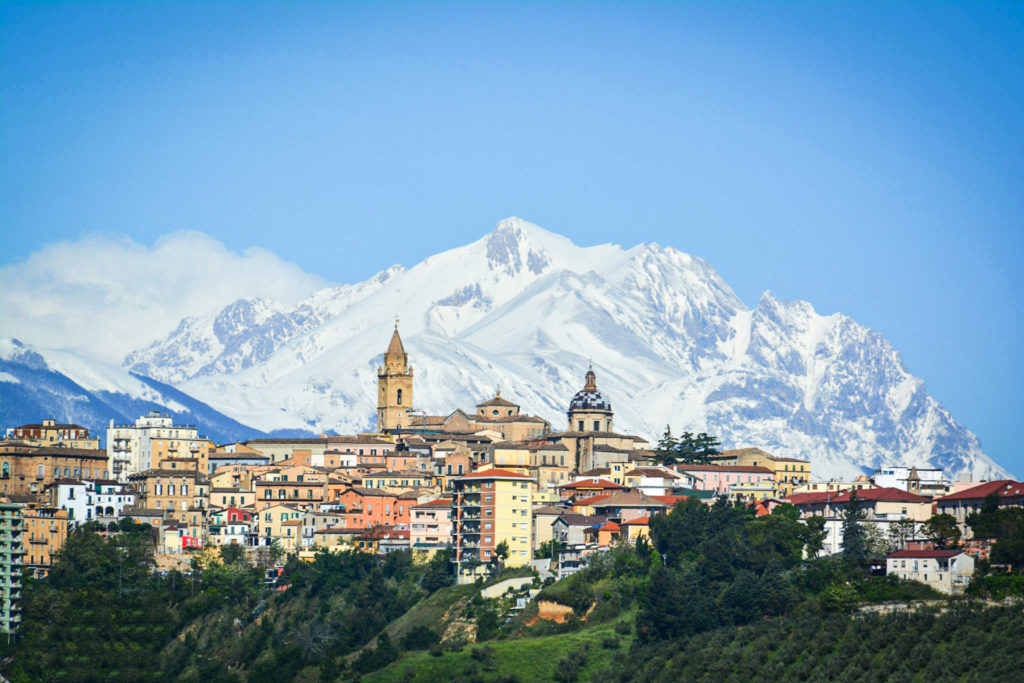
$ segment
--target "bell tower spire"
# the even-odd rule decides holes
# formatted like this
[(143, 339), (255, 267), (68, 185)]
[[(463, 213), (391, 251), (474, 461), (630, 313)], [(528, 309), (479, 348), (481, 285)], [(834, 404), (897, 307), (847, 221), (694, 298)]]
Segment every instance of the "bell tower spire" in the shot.
[(378, 402), (377, 415), (379, 432), (400, 429), (408, 424), (407, 413), (412, 409), (413, 391), (413, 370), (408, 361), (408, 355), (405, 350), (398, 329), (398, 318), (396, 317), (394, 331), (384, 357), (384, 364), (378, 368)]

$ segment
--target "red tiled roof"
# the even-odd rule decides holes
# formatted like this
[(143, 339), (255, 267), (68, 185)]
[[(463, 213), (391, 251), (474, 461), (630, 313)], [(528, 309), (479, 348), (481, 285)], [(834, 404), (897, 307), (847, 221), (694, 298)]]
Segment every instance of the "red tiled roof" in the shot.
[(960, 554), (964, 551), (958, 550), (902, 550), (890, 554), (886, 557), (895, 559), (904, 558), (949, 558)]
[(664, 503), (670, 506), (673, 506), (677, 503), (683, 500), (687, 500), (687, 496), (683, 495), (679, 496), (670, 495), (660, 496), (656, 495), (652, 495), (651, 497)]
[[(917, 502), (931, 502), (930, 498), (911, 493), (894, 487), (878, 487), (874, 488), (861, 489), (856, 492), (858, 498), (867, 501)], [(833, 503), (844, 503), (850, 500), (851, 491), (845, 491), (831, 498)]]
[(621, 522), (620, 526), (645, 526), (649, 525), (650, 521), (650, 516), (645, 516), (638, 518)]
[(414, 508), (451, 508), (453, 500), (451, 499), (437, 499), (435, 500), (429, 501), (412, 506)]
[(592, 478), (559, 485), (555, 488), (566, 489), (622, 489), (627, 488), (623, 486), (602, 478)]
[(455, 478), (456, 480), (473, 479), (502, 479), (507, 478), (528, 480), (531, 477), (514, 472), (502, 469), (489, 469), (464, 475)]
[(599, 529), (599, 531), (617, 532), (621, 530), (619, 524), (611, 521), (606, 521)]
[(839, 493), (836, 492), (809, 492), (805, 493), (797, 493), (789, 496), (786, 501), (794, 505), (811, 504), (823, 503), (831, 499)]
[(613, 494), (600, 494), (593, 496), (576, 500), (574, 505), (590, 505), (604, 500), (610, 498)]
[(1013, 480), (997, 480), (988, 482), (954, 493), (938, 498), (937, 501), (945, 501), (971, 499), (982, 499), (994, 491), (1001, 497), (1024, 496), (1024, 484)]

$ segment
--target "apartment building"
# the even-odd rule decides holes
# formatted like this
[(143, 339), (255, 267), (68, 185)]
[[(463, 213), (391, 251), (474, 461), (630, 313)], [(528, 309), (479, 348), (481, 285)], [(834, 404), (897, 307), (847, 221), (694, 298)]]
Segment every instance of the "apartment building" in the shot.
[(452, 522), (453, 526), (453, 557), (458, 583), (471, 583), (478, 575), (481, 565), (494, 561), (496, 548), (503, 542), (507, 545), (509, 553), (505, 562), (506, 566), (521, 566), (529, 564), (532, 559), (531, 539), (533, 482), (529, 476), (502, 469), (489, 469), (451, 479), (453, 490)]

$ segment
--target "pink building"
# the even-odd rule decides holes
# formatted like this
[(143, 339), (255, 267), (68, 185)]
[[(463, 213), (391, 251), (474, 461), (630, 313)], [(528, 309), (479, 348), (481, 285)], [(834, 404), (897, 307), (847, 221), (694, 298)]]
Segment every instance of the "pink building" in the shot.
[(763, 482), (774, 483), (774, 473), (770, 468), (756, 466), (720, 465), (702, 465), (682, 464), (673, 467), (679, 471), (692, 475), (697, 479), (694, 485), (695, 490), (713, 491), (721, 495), (728, 495), (732, 486), (738, 484), (748, 485)]
[(413, 550), (434, 550), (449, 546), (451, 542), (451, 533), (452, 529), (451, 518), (452, 499), (439, 499), (410, 506), (410, 545)]

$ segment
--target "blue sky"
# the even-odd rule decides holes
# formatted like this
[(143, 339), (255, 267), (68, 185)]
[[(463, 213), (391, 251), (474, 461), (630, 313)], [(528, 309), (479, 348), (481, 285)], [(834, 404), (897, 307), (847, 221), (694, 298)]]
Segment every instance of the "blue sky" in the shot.
[(98, 233), (124, 234), (145, 245), (177, 229), (202, 230), (234, 249), (261, 246), (330, 281), (357, 281), (395, 262), (410, 265), (435, 252), (477, 239), (502, 217), (515, 214), (582, 243), (657, 241), (709, 259), (749, 305), (767, 288), (782, 298), (808, 300), (821, 312), (841, 311), (887, 335), (932, 394), (980, 437), (987, 452), (1015, 472), (1024, 472), (1024, 455), (1016, 444), (1024, 387), (1021, 255), (1024, 250), (1024, 31), (1023, 4), (764, 3), (568, 4), (244, 3), (0, 4), (0, 265), (20, 262), (47, 243)]

